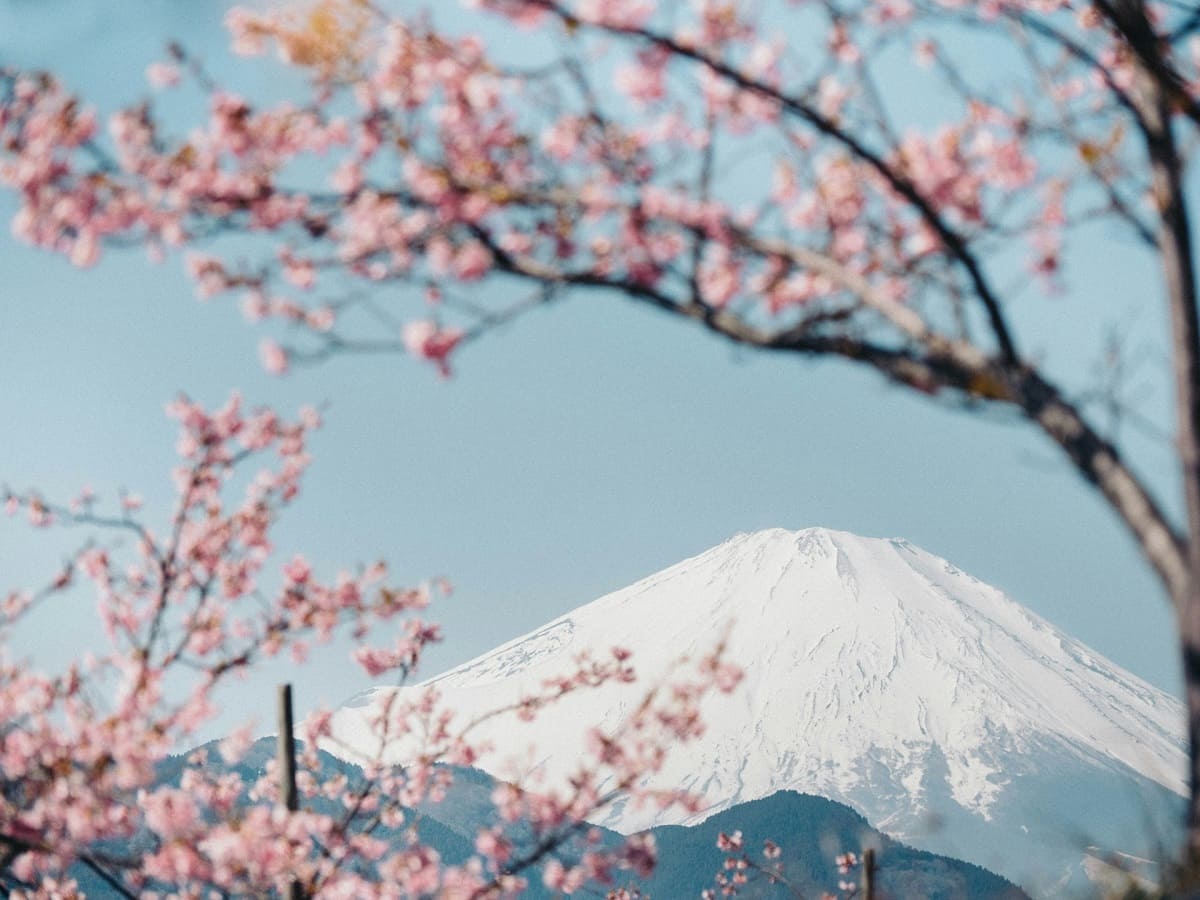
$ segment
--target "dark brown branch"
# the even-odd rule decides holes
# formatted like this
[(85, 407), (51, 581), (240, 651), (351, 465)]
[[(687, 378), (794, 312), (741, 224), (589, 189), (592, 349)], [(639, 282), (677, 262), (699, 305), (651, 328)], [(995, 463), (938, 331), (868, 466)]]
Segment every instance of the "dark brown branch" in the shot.
[(1135, 58), (1135, 90), (1143, 125), (1143, 133), (1151, 166), (1154, 199), (1159, 214), (1158, 247), (1170, 319), (1175, 393), (1176, 442), (1187, 522), (1186, 579), (1169, 585), (1176, 607), (1184, 674), (1188, 729), (1190, 797), (1187, 812), (1187, 864), (1200, 864), (1200, 313), (1197, 309), (1196, 276), (1184, 182), (1184, 166), (1173, 130), (1173, 114), (1178, 110), (1200, 123), (1200, 111), (1190, 97), (1180, 98), (1186, 89), (1166, 59), (1169, 49), (1154, 31), (1144, 0), (1096, 0), (1096, 4), (1126, 41)]
[[(775, 331), (754, 325), (732, 311), (677, 301), (661, 290), (617, 276), (603, 277), (589, 271), (565, 272), (505, 252), (481, 229), (477, 235), (493, 250), (500, 270), (535, 281), (614, 291), (668, 313), (691, 320), (736, 343), (756, 348), (815, 356), (833, 356), (871, 366), (892, 381), (931, 395), (951, 390), (971, 399), (1011, 405), (1037, 426), (1064, 451), (1080, 474), (1103, 494), (1126, 525), (1175, 603), (1189, 580), (1186, 542), (1175, 530), (1158, 502), (1126, 463), (1117, 448), (1107, 441), (1060, 391), (1033, 368), (987, 357), (975, 346), (930, 332), (901, 332), (907, 344), (892, 348), (845, 332), (827, 333), (818, 319)], [(847, 282), (848, 289), (870, 290)]]
[(1120, 105), (1133, 115), (1134, 119), (1140, 119), (1138, 108), (1127, 91), (1118, 84), (1109, 70), (1089, 49), (1060, 30), (1053, 27), (1040, 17), (1028, 14), (1010, 13), (1019, 25), (1058, 45), (1065, 52), (1099, 76)]
[[(966, 238), (953, 229), (922, 195), (911, 181), (861, 140), (803, 100), (748, 76), (702, 49), (683, 45), (673, 38), (648, 29), (597, 24), (600, 31), (640, 39), (659, 47), (678, 57), (697, 62), (746, 91), (768, 99), (847, 149), (852, 155), (872, 168), (901, 197), (912, 206), (939, 239), (949, 255), (963, 267), (977, 297), (984, 308), (1001, 355), (1007, 362), (1014, 363), (1019, 359), (1013, 337), (1000, 303), (987, 278), (980, 263), (970, 249)], [(529, 0), (577, 28), (581, 23), (554, 0)]]
[(1095, 6), (1107, 19), (1137, 59), (1140, 69), (1154, 80), (1159, 91), (1168, 99), (1170, 107), (1182, 113), (1196, 124), (1200, 126), (1200, 102), (1193, 97), (1186, 81), (1170, 63), (1169, 56), (1170, 44), (1167, 38), (1156, 33), (1150, 20), (1143, 0), (1093, 0)]
[(1026, 416), (1063, 449), (1081, 475), (1100, 490), (1137, 540), (1143, 553), (1162, 582), (1176, 607), (1189, 579), (1186, 541), (1171, 525), (1163, 510), (1125, 463), (1116, 447), (1103, 438), (1087, 421), (1079, 410), (1036, 370), (1028, 369), (1013, 380), (1014, 398)]
[(1181, 464), (1193, 579), (1200, 578), (1200, 314), (1197, 309), (1196, 271), (1184, 182), (1184, 165), (1174, 134), (1171, 115), (1175, 104), (1174, 89), (1162, 73), (1165, 63), (1159, 54), (1162, 45), (1151, 25), (1143, 0), (1103, 0), (1096, 4), (1122, 33), (1136, 55), (1138, 70), (1134, 87), (1152, 176), (1153, 193), (1159, 221), (1156, 238), (1170, 316), (1176, 405), (1177, 448)]

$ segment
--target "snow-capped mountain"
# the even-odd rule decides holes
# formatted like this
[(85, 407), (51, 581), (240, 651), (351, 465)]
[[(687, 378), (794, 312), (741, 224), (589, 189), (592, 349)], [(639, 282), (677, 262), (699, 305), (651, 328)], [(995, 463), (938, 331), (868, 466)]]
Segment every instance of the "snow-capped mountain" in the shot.
[[(481, 765), (501, 778), (535, 770), (552, 779), (569, 776), (588, 726), (616, 727), (649, 685), (662, 678), (681, 655), (707, 653), (728, 627), (728, 652), (747, 672), (736, 693), (709, 698), (704, 709), (709, 731), (702, 742), (670, 757), (654, 783), (698, 791), (712, 804), (698, 817), (617, 806), (601, 824), (626, 833), (660, 824), (691, 822), (785, 789), (828, 797), (853, 807), (880, 830), (917, 847), (970, 860), (1018, 881), (1037, 895), (1052, 895), (1080, 871), (1089, 845), (1140, 853), (1157, 837), (1169, 844), (1180, 797), (1186, 792), (1182, 707), (1176, 700), (1113, 664), (988, 585), (903, 540), (871, 539), (823, 529), (747, 533), (569, 613), (431, 681), (465, 720), (510, 703), (551, 676), (570, 670), (576, 653), (619, 645), (631, 649), (640, 683), (574, 694), (527, 725), (499, 718), (481, 726), (496, 749)], [(338, 741), (371, 754), (369, 711), (389, 687), (359, 695), (334, 715)]]

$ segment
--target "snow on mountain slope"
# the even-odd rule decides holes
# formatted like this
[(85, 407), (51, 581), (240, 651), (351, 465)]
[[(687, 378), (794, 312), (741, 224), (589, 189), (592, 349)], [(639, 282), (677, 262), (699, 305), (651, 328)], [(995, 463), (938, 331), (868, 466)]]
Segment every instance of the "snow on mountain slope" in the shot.
[[(858, 809), (874, 826), (911, 844), (985, 865), (1044, 895), (1076, 869), (1090, 843), (1137, 851), (1136, 840), (1161, 836), (1186, 790), (1182, 708), (1177, 701), (1103, 658), (989, 586), (905, 541), (873, 539), (822, 529), (747, 533), (582, 607), (432, 680), (464, 719), (511, 702), (552, 675), (569, 670), (576, 652), (619, 645), (630, 649), (643, 686), (661, 678), (681, 655), (710, 651), (728, 624), (730, 656), (746, 668), (746, 679), (736, 693), (707, 700), (708, 733), (702, 743), (670, 758), (656, 783), (696, 790), (712, 803), (700, 817), (789, 788), (838, 800)], [(571, 697), (526, 726), (496, 719), (486, 734), (498, 749), (482, 766), (503, 777), (537, 769), (551, 778), (568, 776), (588, 726), (615, 727), (645, 687), (616, 686)], [(387, 687), (363, 694), (335, 714), (335, 734), (350, 746), (371, 748), (366, 713)], [(616, 808), (602, 824), (627, 832), (684, 818), (651, 810)]]

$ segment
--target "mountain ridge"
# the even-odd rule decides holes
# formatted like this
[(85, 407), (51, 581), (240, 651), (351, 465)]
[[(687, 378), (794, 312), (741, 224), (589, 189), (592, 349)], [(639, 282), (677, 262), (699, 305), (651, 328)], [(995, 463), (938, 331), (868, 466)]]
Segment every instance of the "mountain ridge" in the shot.
[[(703, 889), (713, 887), (715, 874), (723, 869), (724, 854), (716, 847), (718, 831), (744, 830), (746, 852), (752, 858), (759, 856), (766, 838), (780, 843), (784, 877), (806, 896), (816, 896), (839, 881), (834, 855), (846, 849), (875, 848), (881, 897), (933, 900), (1029, 900), (1017, 887), (979, 866), (911, 848), (876, 831), (856, 812), (837, 802), (787, 791), (736, 806), (694, 826), (661, 826), (651, 831), (659, 850), (659, 864), (649, 877), (616, 868), (612, 887), (635, 889), (644, 895), (671, 900), (698, 897)], [(530, 852), (540, 840), (523, 822), (506, 822), (491, 800), (498, 781), (480, 770), (448, 765), (452, 779), (440, 799), (428, 799), (410, 811), (400, 828), (372, 827), (372, 835), (386, 841), (404, 841), (414, 836), (436, 852), (443, 863), (460, 866), (475, 856), (475, 838), (481, 829), (498, 829), (511, 841), (515, 858)], [(161, 784), (180, 785), (184, 771), (197, 766), (210, 775), (234, 773), (249, 787), (265, 775), (277, 752), (277, 737), (262, 737), (250, 745), (234, 763), (224, 760), (218, 740), (161, 762), (157, 776)], [(352, 791), (360, 788), (369, 776), (366, 772), (325, 752), (317, 751), (317, 768), (305, 770), (319, 783), (334, 777), (346, 779)], [(625, 839), (613, 832), (600, 829), (586, 841), (571, 837), (552, 855), (570, 865), (586, 850), (619, 848)], [(520, 896), (541, 900), (562, 895), (543, 884), (543, 864), (535, 864), (524, 874), (529, 883)], [(89, 897), (114, 897), (118, 894), (92, 871), (80, 866), (75, 875)], [(345, 812), (338, 800), (318, 794), (301, 798), (302, 808), (339, 817)], [(254, 802), (244, 792), (238, 806)]]
[[(994, 588), (903, 539), (879, 539), (816, 528), (748, 532), (592, 602), (428, 681), (468, 715), (507, 704), (550, 674), (566, 669), (578, 650), (627, 646), (646, 683), (662, 678), (678, 655), (702, 653), (713, 645), (728, 621), (730, 656), (746, 667), (746, 681), (735, 695), (706, 701), (709, 736), (678, 759), (669, 759), (656, 784), (698, 791), (713, 801), (699, 815), (679, 818), (619, 806), (599, 823), (626, 833), (661, 824), (694, 824), (736, 804), (791, 789), (844, 802), (893, 837), (926, 849), (971, 860), (1030, 886), (1060, 879), (1068, 849), (1046, 850), (1057, 834), (1102, 823), (1092, 843), (1115, 846), (1128, 832), (1114, 817), (1138, 804), (1170, 810), (1185, 790), (1181, 707), (1174, 699), (1117, 666)], [(549, 777), (566, 777), (585, 726), (617, 727), (633, 695), (605, 687), (547, 710), (526, 728), (486, 732), (503, 750), (481, 765), (506, 778), (517, 760)], [(335, 714), (335, 734), (352, 744), (363, 737), (363, 706), (349, 705)], [(357, 697), (354, 704), (370, 704), (389, 689)], [(1033, 856), (1041, 873), (1018, 871)], [(993, 859), (996, 852), (1022, 860)]]

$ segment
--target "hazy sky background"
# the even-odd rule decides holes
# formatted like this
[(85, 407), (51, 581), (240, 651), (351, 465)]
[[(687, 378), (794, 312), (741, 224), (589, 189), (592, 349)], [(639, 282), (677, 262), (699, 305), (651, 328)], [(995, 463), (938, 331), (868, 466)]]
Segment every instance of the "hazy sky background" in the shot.
[[(261, 334), (244, 323), (231, 300), (198, 303), (176, 257), (152, 266), (140, 251), (111, 254), (97, 270), (77, 272), (63, 260), (16, 243), (4, 226), (0, 241), (0, 482), (66, 499), (87, 483), (109, 499), (123, 486), (145, 494), (150, 514), (166, 510), (174, 431), (162, 408), (178, 390), (215, 403), (239, 386), (249, 400), (291, 410), (308, 401), (331, 403), (302, 500), (277, 532), (280, 551), (307, 553), (324, 572), (362, 560), (389, 559), (401, 580), (446, 574), (458, 591), (431, 615), (443, 623), (448, 641), (429, 657), (429, 675), (746, 529), (824, 525), (873, 536), (903, 536), (989, 582), (1133, 672), (1170, 691), (1179, 683), (1166, 602), (1136, 550), (1107, 509), (1031, 429), (948, 412), (848, 366), (739, 352), (699, 331), (613, 297), (582, 296), (537, 313), (461, 354), (453, 380), (439, 381), (431, 367), (400, 358), (347, 358), (276, 380), (260, 372), (255, 349)], [(0, 63), (49, 67), (106, 109), (149, 93), (142, 74), (168, 38), (180, 38), (242, 87), (270, 85), (278, 71), (268, 62), (230, 64), (224, 50), (220, 3), (154, 0), (115, 4), (72, 0), (0, 0)], [(1090, 246), (1074, 258), (1068, 293), (1020, 310), (1032, 352), (1054, 351), (1053, 367), (1082, 370), (1097, 353), (1097, 336), (1112, 323), (1136, 332), (1150, 368), (1160, 365), (1165, 341), (1151, 312), (1158, 285), (1136, 261), (1111, 265), (1125, 251), (1106, 237), (1103, 268), (1089, 265)], [(293, 679), (300, 707), (338, 703), (371, 683), (336, 647), (301, 670), (279, 665), (243, 684), (222, 728), (258, 709), (268, 731), (273, 682)], [(0, 521), (0, 590), (43, 583), (62, 553), (59, 537)], [(61, 659), (94, 641), (91, 618), (70, 608), (82, 595), (46, 613), (17, 649), (40, 659)], [(1139, 461), (1157, 484), (1170, 485), (1169, 453), (1145, 443)], [(1161, 409), (1166, 394), (1151, 381), (1147, 409)], [(0, 216), (7, 223), (15, 205), (0, 196)]]

